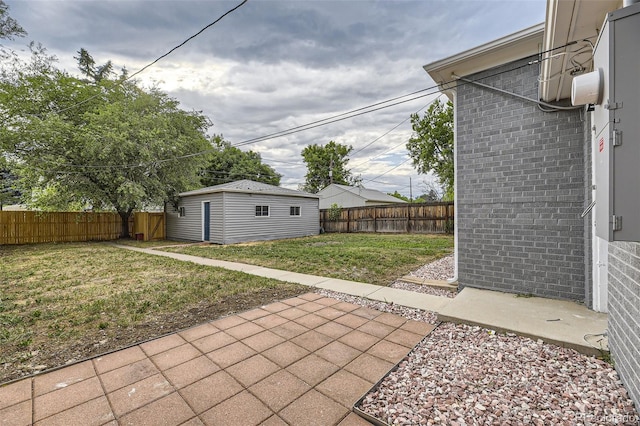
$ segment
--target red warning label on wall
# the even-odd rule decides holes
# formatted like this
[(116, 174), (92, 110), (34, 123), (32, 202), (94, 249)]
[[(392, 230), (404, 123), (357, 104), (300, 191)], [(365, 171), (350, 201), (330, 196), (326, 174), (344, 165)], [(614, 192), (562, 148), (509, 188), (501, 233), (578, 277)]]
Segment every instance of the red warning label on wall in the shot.
[(599, 141), (599, 152), (603, 152), (604, 151), (604, 147), (605, 143), (604, 144), (604, 139), (602, 136)]

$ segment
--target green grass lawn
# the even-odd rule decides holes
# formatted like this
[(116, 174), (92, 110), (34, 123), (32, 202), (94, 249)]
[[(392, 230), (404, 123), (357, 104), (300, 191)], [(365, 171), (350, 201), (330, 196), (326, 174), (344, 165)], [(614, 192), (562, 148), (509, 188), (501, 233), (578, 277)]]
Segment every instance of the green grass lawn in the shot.
[(52, 354), (88, 344), (89, 349), (78, 356), (91, 355), (92, 344), (102, 341), (117, 342), (96, 348), (98, 352), (146, 339), (192, 325), (186, 317), (203, 323), (208, 315), (220, 316), (237, 310), (242, 311), (269, 301), (310, 291), (305, 287), (264, 278), (116, 248), (104, 243), (71, 243), (10, 246), (0, 246), (0, 383), (17, 375), (5, 373), (25, 364), (41, 362), (52, 368), (51, 360), (31, 360), (47, 353)]
[(353, 233), (345, 234), (331, 233), (312, 237), (221, 246), (211, 245), (168, 248), (164, 250), (218, 259), (234, 261), (297, 272), (363, 282), (380, 285), (388, 285), (399, 277), (427, 263), (452, 253), (453, 249), (453, 237), (446, 235), (388, 234), (371, 234)]

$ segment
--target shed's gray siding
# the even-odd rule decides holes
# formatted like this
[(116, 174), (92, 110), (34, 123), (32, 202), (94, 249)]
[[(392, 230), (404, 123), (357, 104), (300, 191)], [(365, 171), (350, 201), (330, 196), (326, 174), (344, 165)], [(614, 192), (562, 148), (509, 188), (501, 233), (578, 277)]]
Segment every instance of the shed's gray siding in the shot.
[(221, 234), (221, 222), (223, 206), (222, 199), (222, 193), (215, 193), (184, 197), (181, 198), (178, 207), (185, 207), (185, 217), (178, 217), (178, 210), (175, 210), (172, 205), (167, 204), (166, 225), (167, 238), (172, 240), (195, 241), (202, 241), (203, 231), (202, 223), (203, 217), (202, 203), (206, 201), (210, 201), (210, 221), (211, 225), (210, 230), (210, 240), (214, 242), (214, 237)]
[[(226, 192), (224, 196), (224, 229), (221, 244), (228, 244), (249, 241), (267, 240), (315, 235), (319, 234), (319, 219), (318, 198), (293, 197), (280, 195), (254, 194)], [(269, 217), (255, 217), (255, 207), (259, 205), (269, 205)], [(290, 216), (290, 206), (301, 206), (301, 216)]]
[[(208, 194), (190, 195), (181, 198), (178, 207), (185, 207), (185, 217), (179, 217), (178, 212), (171, 205), (167, 205), (166, 224), (167, 239), (189, 241), (202, 241), (203, 230), (202, 223), (203, 217), (202, 202), (210, 201), (210, 242), (218, 244), (229, 244), (250, 241), (267, 240), (317, 235), (319, 231), (319, 211), (317, 198), (298, 197), (282, 195), (240, 193), (236, 192), (217, 192)], [(270, 209), (270, 217), (255, 217), (255, 205), (268, 205)], [(290, 206), (301, 206), (301, 216), (290, 216)]]
[(637, 407), (640, 407), (640, 243), (630, 242), (614, 242), (609, 244), (608, 268), (609, 282), (608, 306), (609, 316), (609, 344), (615, 366), (626, 388)]
[[(584, 134), (580, 111), (544, 113), (535, 104), (464, 82), (457, 89), (457, 195), (456, 214), (459, 236), (459, 283), (464, 286), (583, 301), (585, 297), (585, 236), (583, 220), (579, 216), (585, 206)], [(538, 67), (525, 65), (531, 59), (524, 59), (469, 77), (475, 80), (536, 99), (538, 95)]]

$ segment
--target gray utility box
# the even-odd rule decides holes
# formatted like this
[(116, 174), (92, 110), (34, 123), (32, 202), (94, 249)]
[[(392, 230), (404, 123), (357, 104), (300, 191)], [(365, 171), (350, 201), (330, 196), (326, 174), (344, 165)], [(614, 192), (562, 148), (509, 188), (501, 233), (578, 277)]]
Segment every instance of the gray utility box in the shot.
[(596, 235), (608, 241), (640, 241), (640, 2), (608, 14), (594, 50), (594, 69), (602, 71), (603, 77), (602, 103), (595, 106), (594, 115), (595, 137), (594, 142), (594, 159), (596, 194)]

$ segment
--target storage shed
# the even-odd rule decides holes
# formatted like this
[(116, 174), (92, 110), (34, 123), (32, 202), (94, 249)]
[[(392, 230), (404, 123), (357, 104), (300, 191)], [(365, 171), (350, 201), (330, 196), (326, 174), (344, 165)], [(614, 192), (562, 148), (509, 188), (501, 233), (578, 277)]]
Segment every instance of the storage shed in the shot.
[(343, 208), (360, 207), (379, 205), (386, 205), (402, 203), (406, 203), (406, 201), (400, 199), (376, 190), (366, 188), (362, 186), (351, 186), (336, 184), (331, 184), (317, 193), (320, 198), (320, 209), (329, 209), (333, 203)]
[(218, 244), (228, 244), (252, 241), (281, 239), (315, 235), (319, 234), (319, 201), (316, 195), (248, 180), (241, 180), (178, 194), (180, 198), (177, 208), (169, 203), (166, 207), (167, 239), (190, 241), (206, 241)]

